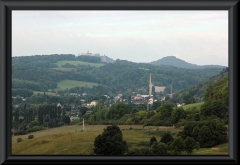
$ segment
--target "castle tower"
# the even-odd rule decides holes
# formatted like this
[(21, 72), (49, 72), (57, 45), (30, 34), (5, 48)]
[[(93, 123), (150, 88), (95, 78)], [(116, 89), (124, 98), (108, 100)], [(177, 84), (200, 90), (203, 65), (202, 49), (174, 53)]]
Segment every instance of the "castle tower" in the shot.
[(107, 63), (105, 62), (107, 61), (106, 58), (105, 53), (103, 57), (103, 62)]
[(152, 93), (152, 85), (151, 78), (151, 74), (150, 72), (149, 83), (149, 97), (151, 97)]

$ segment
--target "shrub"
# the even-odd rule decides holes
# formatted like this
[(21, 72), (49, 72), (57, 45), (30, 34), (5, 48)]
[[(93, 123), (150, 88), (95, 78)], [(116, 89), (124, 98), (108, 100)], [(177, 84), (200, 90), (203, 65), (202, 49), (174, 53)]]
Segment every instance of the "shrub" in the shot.
[(198, 113), (197, 112), (194, 116), (194, 120), (196, 121), (200, 121), (200, 114)]
[(63, 119), (62, 119), (64, 123), (69, 124), (70, 122), (70, 117), (65, 115), (64, 117), (63, 115)]
[(29, 134), (28, 139), (30, 139), (34, 138), (34, 135), (30, 135)]
[(188, 136), (194, 138), (194, 139), (197, 143), (198, 141), (201, 148), (208, 148), (227, 142), (227, 128), (224, 124), (219, 121), (219, 117), (218, 119), (203, 121), (205, 120), (191, 122), (187, 123), (184, 127), (184, 130), (179, 132), (179, 134), (178, 135), (182, 137), (184, 139)]
[(126, 141), (123, 140), (122, 132), (118, 126), (116, 125), (111, 125), (113, 126), (109, 126), (103, 131), (102, 135), (100, 134), (95, 138), (94, 145), (94, 153), (98, 155), (122, 155), (128, 150)]
[(195, 148), (198, 148), (196, 146), (197, 144), (194, 139), (188, 136), (184, 141), (184, 145), (185, 151), (189, 154), (191, 154)]
[(28, 133), (28, 132), (24, 130), (19, 130), (21, 131), (17, 131), (13, 134), (16, 135), (24, 135)]
[(186, 114), (183, 108), (181, 107), (177, 107), (179, 108), (176, 108), (173, 110), (171, 115), (172, 123), (175, 124), (181, 119), (185, 119), (186, 118)]
[(165, 132), (160, 141), (161, 142), (165, 143), (166, 144), (173, 141), (173, 138), (170, 132), (168, 131), (166, 132)]
[(80, 120), (75, 120), (71, 121), (69, 125), (76, 125), (80, 123)]
[(66, 124), (63, 122), (58, 122), (58, 126), (62, 126)]
[(180, 119), (177, 124), (174, 125), (175, 128), (178, 128), (187, 124), (188, 121), (184, 119)]
[(152, 146), (153, 142), (157, 142), (157, 139), (153, 136), (150, 140), (150, 146)]
[(142, 147), (140, 148), (134, 148), (128, 151), (128, 154), (131, 155), (153, 155), (153, 152), (151, 148), (147, 147)]
[(161, 142), (154, 142), (151, 147), (152, 150), (154, 154), (159, 155), (166, 155), (167, 153), (168, 148), (166, 144)]
[(177, 138), (170, 144), (170, 148), (173, 154), (176, 155), (181, 154), (182, 151), (184, 151), (184, 143), (182, 139), (181, 138)]
[(32, 120), (29, 124), (30, 129), (31, 128), (35, 126), (40, 126), (39, 122), (35, 120), (33, 122)]
[(45, 129), (43, 127), (39, 126), (34, 126), (31, 128), (27, 129), (27, 131), (28, 133), (33, 132), (39, 131)]
[(23, 141), (21, 137), (19, 137), (18, 139), (17, 137), (17, 142), (22, 142)]

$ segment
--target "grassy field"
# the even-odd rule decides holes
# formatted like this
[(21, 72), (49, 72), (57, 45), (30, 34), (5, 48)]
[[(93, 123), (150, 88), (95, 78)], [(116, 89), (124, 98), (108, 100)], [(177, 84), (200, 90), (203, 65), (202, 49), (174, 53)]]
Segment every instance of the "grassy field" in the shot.
[(199, 150), (195, 150), (194, 153), (196, 155), (228, 155), (228, 143), (224, 143), (226, 144), (222, 144), (211, 148), (200, 148)]
[(106, 64), (100, 63), (91, 63), (80, 61), (69, 61), (65, 60), (63, 61), (57, 61), (57, 63), (55, 63), (59, 66), (57, 67), (61, 67), (61, 65), (63, 65), (67, 63), (77, 66), (80, 64), (81, 65), (87, 65), (95, 67), (100, 67)]
[(188, 104), (183, 106), (182, 106), (184, 110), (188, 109), (189, 108), (196, 107), (199, 111), (201, 106), (204, 102), (201, 102), (199, 103)]
[[(35, 132), (25, 135), (12, 136), (12, 154), (15, 155), (64, 155), (69, 155), (67, 154), (76, 155), (89, 155), (93, 154), (94, 141), (96, 137), (104, 131), (102, 130), (108, 126), (106, 125), (85, 125), (83, 132), (82, 129), (82, 125), (74, 125), (70, 126), (64, 126), (41, 131)], [(182, 129), (178, 128), (178, 129), (171, 127), (148, 126), (144, 127), (144, 129), (142, 125), (118, 125), (122, 131), (123, 135), (123, 139), (127, 141), (129, 149), (142, 147), (143, 146), (149, 146), (151, 136), (155, 136), (158, 141), (162, 138), (161, 137), (165, 131), (171, 131), (175, 137), (177, 132)], [(194, 151), (193, 155), (212, 155), (216, 154), (223, 155), (228, 153), (228, 144), (223, 144), (209, 149), (201, 148), (200, 150)], [(22, 137), (23, 141), (18, 143), (16, 142), (18, 137)], [(34, 139), (28, 139), (28, 135), (34, 135)]]
[[(90, 155), (94, 153), (92, 149), (94, 145), (94, 141), (96, 137), (104, 131), (102, 130), (108, 126), (106, 125), (85, 125), (83, 132), (82, 129), (82, 125), (75, 125), (71, 126), (64, 126), (36, 132), (24, 135), (12, 136), (12, 154), (16, 155), (27, 154), (74, 154), (78, 155), (85, 154)], [(135, 147), (148, 146), (150, 142), (149, 141), (152, 136), (155, 136), (159, 141), (164, 131), (176, 129), (172, 127), (159, 127), (155, 126), (151, 127), (150, 126), (144, 127), (144, 129), (142, 125), (118, 125), (122, 131), (124, 140), (126, 140), (128, 144), (129, 148)], [(23, 141), (19, 143), (16, 142), (18, 137), (22, 137)], [(34, 139), (27, 139), (30, 134), (34, 135)]]
[(84, 86), (92, 87), (93, 85), (97, 86), (98, 85), (97, 83), (87, 82), (72, 80), (63, 80), (57, 83), (57, 88), (53, 89), (56, 90), (65, 90), (66, 88), (70, 89), (68, 88), (81, 87), (86, 87)]

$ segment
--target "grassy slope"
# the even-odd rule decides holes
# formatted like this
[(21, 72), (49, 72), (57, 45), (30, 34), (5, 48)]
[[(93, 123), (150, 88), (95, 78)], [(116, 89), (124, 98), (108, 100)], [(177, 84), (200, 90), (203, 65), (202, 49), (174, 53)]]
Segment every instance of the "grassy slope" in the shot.
[[(12, 154), (16, 155), (17, 154), (89, 154), (94, 154), (92, 149), (94, 145), (94, 141), (97, 136), (102, 133), (103, 129), (106, 128), (106, 125), (85, 125), (85, 130), (86, 131), (82, 132), (82, 125), (75, 125), (71, 126), (63, 126), (58, 128), (54, 128), (31, 133), (26, 135), (20, 135), (12, 137)], [(161, 137), (160, 134), (155, 134), (158, 127), (152, 127), (145, 128), (141, 125), (118, 125), (122, 131), (124, 140), (126, 140), (130, 148), (133, 147), (138, 147), (142, 144), (148, 145), (151, 137), (155, 136), (159, 141)], [(29, 134), (35, 135), (33, 139), (27, 139)], [(18, 144), (16, 141), (20, 137), (24, 140)], [(169, 128), (163, 127), (161, 131), (165, 131)]]
[(184, 105), (183, 108), (185, 110), (189, 108), (196, 107), (199, 111), (201, 106), (204, 102), (199, 102), (201, 103), (196, 103)]
[(226, 143), (210, 148), (200, 148), (200, 149), (196, 151), (197, 150), (194, 150), (194, 154), (197, 155), (228, 155), (228, 143)]
[[(53, 128), (48, 130), (44, 130), (36, 132), (30, 134), (34, 135), (34, 139), (29, 139), (27, 138), (29, 134), (25, 135), (13, 136), (12, 139), (12, 155), (30, 154), (30, 155), (34, 154), (39, 155), (46, 154), (48, 155), (53, 154), (61, 154), (89, 155), (93, 154), (93, 149), (95, 137), (102, 133), (103, 129), (106, 128), (106, 125), (85, 125), (85, 130), (86, 131), (82, 132), (82, 125), (75, 125), (71, 126), (64, 126), (57, 128)], [(142, 125), (118, 125), (122, 131), (124, 140), (128, 142), (129, 149), (136, 148), (149, 145), (149, 141), (152, 136), (155, 136), (159, 142), (162, 132), (169, 130), (176, 135), (176, 133), (181, 129), (176, 129), (172, 127), (145, 127), (143, 129)], [(199, 150), (194, 152), (193, 154), (199, 154), (203, 155), (210, 154), (208, 155), (217, 154), (223, 155), (228, 153), (228, 144), (221, 144), (223, 145), (216, 146), (212, 148), (203, 148)], [(16, 141), (19, 136), (24, 140), (18, 144)]]
[(57, 61), (57, 63), (55, 63), (59, 66), (57, 67), (61, 67), (61, 65), (63, 65), (67, 63), (77, 66), (80, 64), (81, 65), (89, 65), (95, 67), (100, 67), (106, 64), (100, 63), (91, 63), (80, 61), (69, 61), (65, 60), (63, 61)]
[(95, 86), (99, 85), (97, 83), (87, 82), (82, 81), (70, 80), (63, 80), (59, 82), (58, 81), (57, 88), (53, 89), (56, 90), (65, 90), (67, 88), (82, 87), (89, 86), (87, 87), (92, 87), (93, 85)]

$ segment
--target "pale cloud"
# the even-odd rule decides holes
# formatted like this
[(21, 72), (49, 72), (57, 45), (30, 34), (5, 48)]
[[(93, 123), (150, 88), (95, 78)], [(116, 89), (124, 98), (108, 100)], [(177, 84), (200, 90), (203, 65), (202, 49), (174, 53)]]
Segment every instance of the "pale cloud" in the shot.
[(96, 53), (104, 54), (114, 59), (124, 59), (135, 62), (148, 62), (155, 61), (163, 57), (174, 55), (179, 58), (188, 62), (201, 65), (213, 64), (228, 66), (228, 11), (152, 11), (147, 11), (12, 11), (12, 49), (13, 56), (44, 54), (76, 54), (88, 51)]

